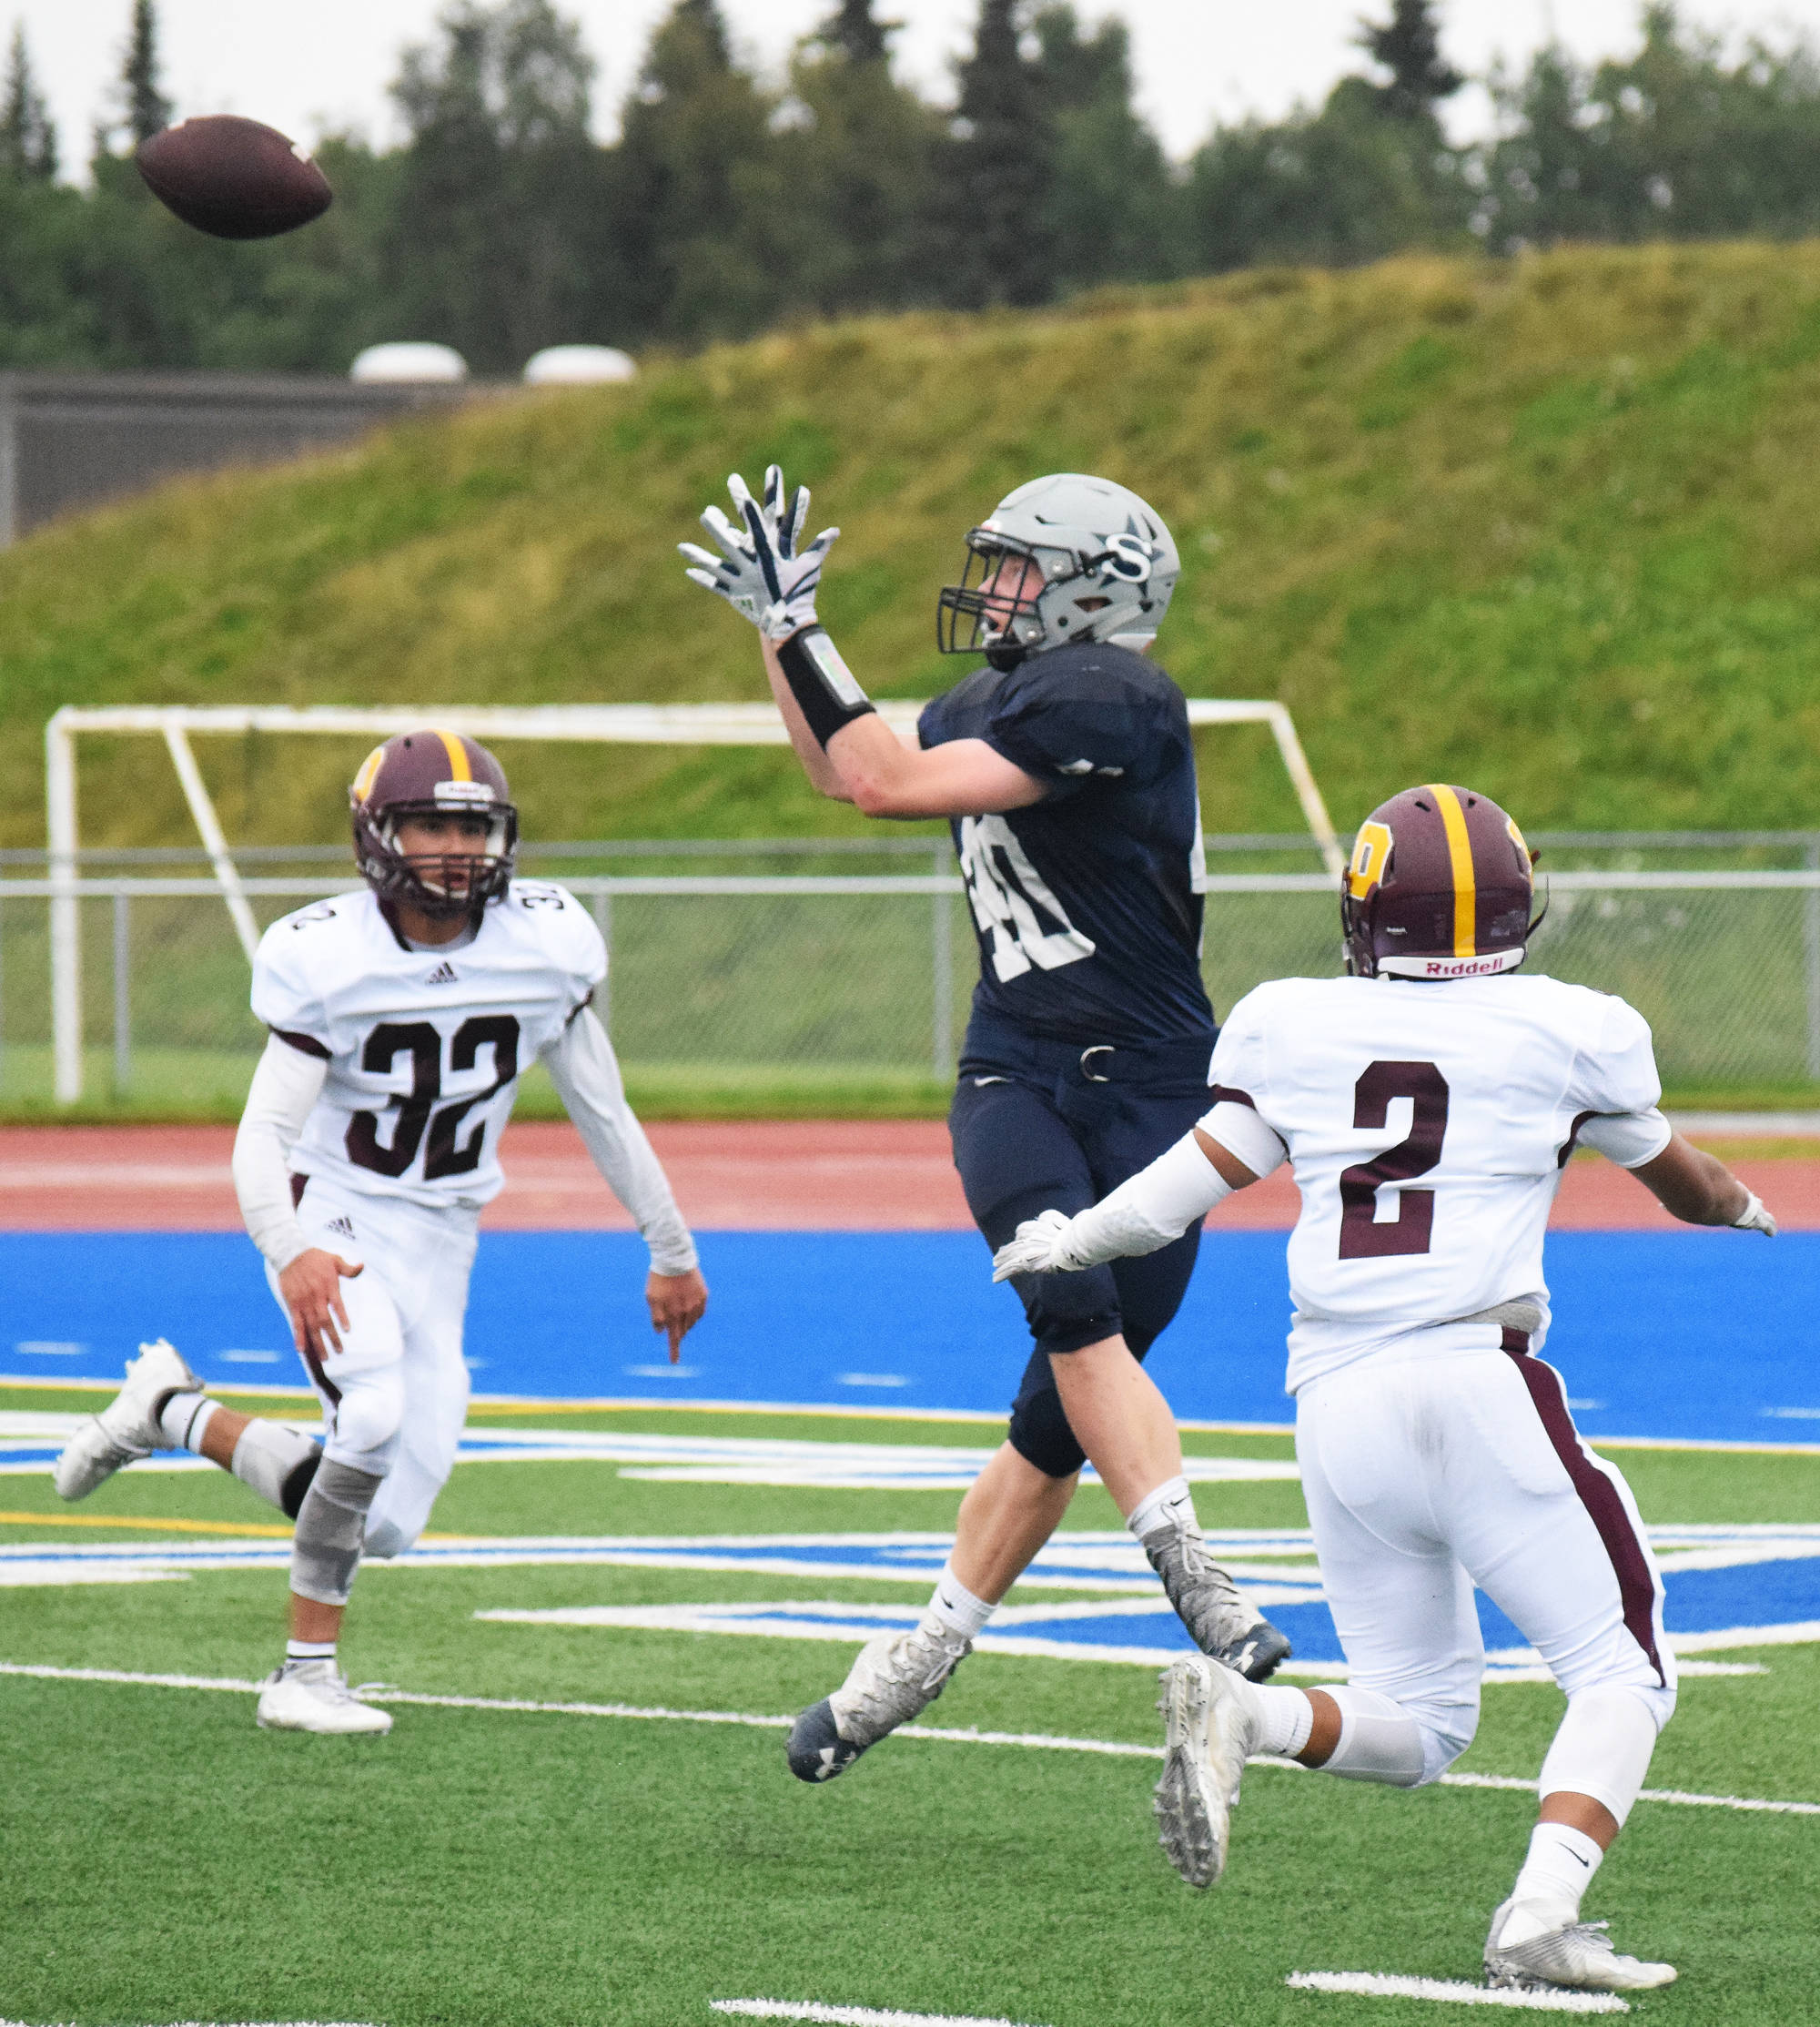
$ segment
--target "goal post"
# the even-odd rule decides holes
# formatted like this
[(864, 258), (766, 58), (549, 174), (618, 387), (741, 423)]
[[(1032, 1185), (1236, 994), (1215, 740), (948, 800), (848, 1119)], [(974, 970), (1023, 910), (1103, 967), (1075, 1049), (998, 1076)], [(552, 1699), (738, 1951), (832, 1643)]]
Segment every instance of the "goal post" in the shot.
[[(687, 745), (785, 745), (789, 735), (773, 704), (369, 707), (248, 705), (62, 707), (45, 725), (46, 827), (50, 886), (50, 982), (56, 1102), (77, 1102), (83, 1088), (77, 740), (83, 733), (149, 735), (162, 738), (242, 948), (251, 963), (259, 928), (190, 743), (192, 735), (229, 735), (251, 733), (383, 737), (429, 725), (444, 726), (480, 740)], [(1337, 880), (1345, 859), (1288, 708), (1274, 701), (1188, 699), (1190, 726), (1256, 724), (1268, 726), (1327, 873)], [(886, 700), (877, 704), (881, 717), (899, 733), (913, 731), (923, 703)]]

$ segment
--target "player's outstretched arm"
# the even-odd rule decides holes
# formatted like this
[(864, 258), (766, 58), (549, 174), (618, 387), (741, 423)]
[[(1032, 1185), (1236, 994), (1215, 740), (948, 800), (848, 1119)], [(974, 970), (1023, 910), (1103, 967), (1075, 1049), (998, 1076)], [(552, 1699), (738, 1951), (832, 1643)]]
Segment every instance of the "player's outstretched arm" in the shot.
[(591, 1008), (582, 1007), (542, 1058), (561, 1098), (605, 1181), (633, 1218), (649, 1248), (652, 1264), (644, 1292), (654, 1329), (666, 1334), (671, 1363), (677, 1363), (682, 1339), (705, 1312), (709, 1292), (700, 1272), (695, 1247), (656, 1155), (627, 1101), (617, 1061), (605, 1030)]
[(1016, 1235), (994, 1254), (995, 1282), (1023, 1273), (1078, 1271), (1118, 1258), (1150, 1253), (1173, 1242), (1229, 1194), (1259, 1180), (1259, 1174), (1225, 1146), (1198, 1127), (1095, 1205), (1072, 1217), (1054, 1209), (1019, 1224)]
[(1753, 1191), (1732, 1173), (1723, 1161), (1695, 1147), (1677, 1131), (1660, 1154), (1631, 1170), (1676, 1219), (1694, 1224), (1754, 1230), (1773, 1237), (1777, 1231), (1776, 1220)]
[(810, 502), (806, 488), (789, 492), (776, 465), (767, 469), (763, 501), (754, 498), (738, 473), (727, 481), (739, 524), (712, 505), (700, 518), (718, 553), (693, 543), (680, 544), (690, 579), (721, 597), (759, 632), (768, 680), (796, 754), (816, 791), (879, 817), (918, 818), (983, 815), (1028, 806), (1046, 794), (1046, 786), (981, 740), (958, 740), (927, 751), (900, 739), (884, 723), (817, 618), (814, 603), (824, 561), (839, 531), (826, 528), (806, 547), (801, 541)]

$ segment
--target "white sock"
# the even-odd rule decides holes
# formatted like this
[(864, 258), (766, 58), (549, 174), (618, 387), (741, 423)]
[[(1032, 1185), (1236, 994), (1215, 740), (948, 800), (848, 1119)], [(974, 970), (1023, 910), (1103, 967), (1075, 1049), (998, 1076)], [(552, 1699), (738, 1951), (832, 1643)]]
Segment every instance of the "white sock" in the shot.
[(279, 1511), (295, 1516), (302, 1495), (288, 1500), (287, 1490), (293, 1475), (315, 1456), (316, 1444), (298, 1431), (257, 1417), (247, 1424), (235, 1446), (229, 1467), (231, 1474)]
[(177, 1392), (167, 1397), (160, 1413), (159, 1426), (167, 1446), (175, 1449), (184, 1449), (200, 1456), (201, 1436), (217, 1412), (217, 1404), (199, 1391)]
[(1512, 1897), (1515, 1904), (1499, 1940), (1513, 1945), (1577, 1920), (1583, 1893), (1603, 1861), (1603, 1850), (1592, 1838), (1567, 1824), (1539, 1821), (1532, 1832), (1526, 1860), (1518, 1876)]
[(1312, 1730), (1313, 1707), (1309, 1695), (1299, 1688), (1246, 1684), (1247, 1698), (1258, 1714), (1259, 1727), (1253, 1750), (1280, 1758), (1292, 1758), (1306, 1747)]
[(924, 1617), (925, 1625), (969, 1640), (976, 1637), (996, 1609), (996, 1605), (978, 1598), (955, 1577), (951, 1557), (944, 1567)]
[(1201, 1532), (1188, 1483), (1184, 1475), (1178, 1475), (1161, 1483), (1139, 1501), (1127, 1517), (1127, 1525), (1130, 1532), (1140, 1540), (1158, 1526), (1167, 1524), (1178, 1526), (1198, 1536)]
[(1347, 1685), (1326, 1687), (1326, 1692), (1340, 1708), (1342, 1720), (1340, 1738), (1323, 1770), (1342, 1778), (1363, 1779), (1406, 1787), (1420, 1785), (1424, 1774), (1424, 1748), (1421, 1727), (1400, 1705), (1380, 1694)]
[(324, 1642), (304, 1641), (294, 1637), (288, 1640), (286, 1659), (288, 1667), (324, 1659), (334, 1660), (337, 1650), (337, 1642), (333, 1640)]

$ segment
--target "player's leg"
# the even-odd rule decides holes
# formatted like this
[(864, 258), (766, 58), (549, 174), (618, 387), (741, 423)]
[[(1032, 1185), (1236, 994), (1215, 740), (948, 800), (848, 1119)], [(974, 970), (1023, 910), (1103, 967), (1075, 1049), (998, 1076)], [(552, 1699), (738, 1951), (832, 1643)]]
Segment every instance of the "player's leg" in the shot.
[(363, 1556), (390, 1557), (405, 1553), (420, 1535), (456, 1460), (469, 1404), (470, 1380), (463, 1354), (465, 1312), (475, 1243), (471, 1231), (440, 1231), (423, 1242), (412, 1292), (416, 1299), (403, 1330), (404, 1407), (397, 1456), (369, 1515)]
[(1470, 1743), (1477, 1724), (1482, 1647), (1471, 1581), (1443, 1537), (1427, 1495), (1418, 1429), (1421, 1366), (1370, 1363), (1339, 1373), (1303, 1390), (1298, 1403), (1297, 1454), (1325, 1593), (1349, 1667), (1349, 1683), (1326, 1690), (1254, 1684), (1199, 1656), (1175, 1665), (1165, 1675), (1166, 1761), (1157, 1805), (1163, 1849), (1190, 1884), (1211, 1885), (1224, 1861), (1227, 1812), (1236, 1797), (1245, 1759), (1255, 1753), (1290, 1758), (1343, 1778), (1410, 1788), (1437, 1779)]
[(1476, 1496), (1461, 1495), (1455, 1540), (1477, 1580), (1547, 1662), (1569, 1703), (1542, 1769), (1538, 1821), (1511, 1895), (1493, 1917), (1485, 1953), (1494, 1982), (1630, 1991), (1669, 1982), (1673, 1968), (1615, 1954), (1603, 1933), (1580, 1922), (1581, 1902), (1642, 1789), (1657, 1736), (1675, 1707), (1675, 1668), (1662, 1625), (1663, 1586), (1629, 1487), (1616, 1468), (1586, 1450), (1573, 1429), (1562, 1381), (1552, 1368), (1528, 1355), (1491, 1354), (1474, 1363), (1473, 1387), (1455, 1418), (1471, 1416), (1484, 1435)]
[(126, 1383), (112, 1403), (74, 1435), (55, 1466), (54, 1484), (62, 1497), (81, 1499), (125, 1465), (161, 1449), (185, 1449), (223, 1467), (288, 1517), (295, 1517), (320, 1457), (319, 1446), (303, 1433), (268, 1420), (237, 1414), (208, 1398), (202, 1383), (167, 1340), (142, 1344), (138, 1357), (128, 1364)]
[[(382, 1254), (369, 1252), (365, 1272), (342, 1283), (349, 1321), (339, 1352), (321, 1360), (308, 1353), (304, 1359), (322, 1407), (326, 1437), (321, 1461), (296, 1515), (290, 1574), (289, 1633), (284, 1662), (262, 1687), (257, 1718), (264, 1727), (339, 1733), (388, 1730), (391, 1717), (351, 1696), (337, 1663), (337, 1647), (373, 1502), (396, 1459), (404, 1406), (402, 1329)], [(356, 1242), (341, 1237), (344, 1254)]]
[[(1141, 1362), (1178, 1310), (1197, 1261), (1200, 1234), (1198, 1227), (1151, 1255), (1108, 1263), (1103, 1292), (1085, 1292), (1101, 1323), (1117, 1319), (1117, 1333), (1083, 1343), (1083, 1313), (1063, 1306), (1087, 1275), (1040, 1275), (1020, 1291), (1037, 1345), (1014, 1409), (1010, 1441), (1042, 1469), (1057, 1472), (1089, 1454), (1198, 1646), (1254, 1679), (1265, 1679), (1290, 1652), (1289, 1641), (1263, 1617), (1207, 1553), (1171, 1410)], [(1180, 1137), (1205, 1108), (1204, 1084), (1102, 1082), (1071, 1073), (1041, 1098), (1060, 1129), (1047, 1165), (1069, 1169), (1068, 1185), (1077, 1185), (1069, 1159), (1086, 1163), (1088, 1201), (1097, 1201)], [(1014, 1181), (1006, 1203), (979, 1216), (990, 1244), (1001, 1244), (1031, 1211)], [(1002, 1180), (983, 1163), (983, 1182)]]
[[(1213, 1643), (1264, 1673), (1289, 1649), (1204, 1553), (1172, 1417), (1121, 1336), (1117, 1286), (1108, 1268), (1076, 1274), (1026, 1277), (1016, 1285), (1036, 1345), (1013, 1407), (1008, 1439), (962, 1505), (954, 1549), (917, 1627), (867, 1643), (841, 1688), (801, 1715), (785, 1747), (791, 1769), (806, 1781), (828, 1780), (937, 1697), (997, 1604), (1063, 1515), (1087, 1454), (1069, 1425), (1051, 1359), (1079, 1358), (1079, 1383), (1112, 1420), (1095, 1461), (1198, 1641)], [(1098, 1195), (1087, 1157), (1049, 1096), (1010, 1077), (962, 1075), (950, 1115), (956, 1158), (971, 1210), (991, 1246), (1009, 1239), (1019, 1221), (1045, 1208), (1083, 1209)]]

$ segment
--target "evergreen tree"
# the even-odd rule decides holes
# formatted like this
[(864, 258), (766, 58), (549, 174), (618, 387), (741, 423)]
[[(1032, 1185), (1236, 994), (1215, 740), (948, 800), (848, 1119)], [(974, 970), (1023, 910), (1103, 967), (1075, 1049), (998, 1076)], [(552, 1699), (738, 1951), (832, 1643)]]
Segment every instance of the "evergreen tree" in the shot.
[(799, 249), (801, 300), (824, 313), (898, 307), (935, 298), (931, 278), (940, 271), (931, 239), (934, 169), (944, 130), (940, 117), (890, 75), (887, 39), (900, 25), (874, 19), (869, 0), (849, 0), (804, 43), (792, 69), (793, 101), (806, 112), (778, 137), (784, 176), (804, 229)]
[(544, 0), (504, 0), (490, 8), (474, 0), (458, 0), (440, 17), (440, 43), (407, 50), (393, 92), (412, 136), (399, 178), (390, 232), (398, 333), (448, 341), (482, 370), (512, 371), (543, 344), (587, 335), (586, 276), (581, 248), (601, 181), (599, 153), (588, 135), (592, 67), (577, 27)]
[(1052, 176), (1046, 207), (1047, 236), (1055, 250), (1055, 285), (1059, 291), (1120, 279), (1158, 279), (1181, 270), (1181, 198), (1159, 143), (1134, 109), (1128, 31), (1122, 21), (1108, 17), (1090, 38), (1083, 35), (1072, 5), (1045, 6), (1032, 23), (1040, 47), (1036, 68), (1053, 130)]
[(135, 148), (171, 124), (173, 106), (161, 92), (158, 26), (155, 0), (134, 0), (128, 43), (122, 73), (120, 91), (126, 127)]
[(812, 38), (831, 53), (837, 53), (851, 65), (885, 64), (888, 59), (888, 37), (904, 25), (898, 22), (880, 22), (873, 15), (873, 0), (840, 0), (835, 11), (814, 31)]
[(942, 285), (947, 300), (966, 308), (1000, 303), (1026, 306), (1047, 300), (1055, 284), (1053, 228), (1047, 208), (1056, 139), (1046, 110), (1040, 70), (1021, 51), (1017, 0), (981, 0), (974, 52), (958, 66), (959, 101), (941, 167), (939, 221), (944, 239)]
[(1432, 10), (1432, 0), (1392, 0), (1391, 19), (1381, 25), (1361, 20), (1359, 42), (1374, 62), (1390, 73), (1390, 83), (1377, 88), (1377, 103), (1389, 117), (1405, 122), (1433, 121), (1437, 104), (1459, 91), (1467, 80), (1441, 57), (1439, 26)]
[(10, 46), (0, 115), (0, 173), (21, 182), (54, 182), (59, 163), (56, 128), (31, 64), (23, 24), (15, 24)]
[(783, 152), (770, 125), (774, 105), (733, 62), (725, 25), (714, 0), (679, 0), (652, 37), (638, 82), (623, 107), (622, 141), (612, 154), (610, 175), (612, 245), (602, 248), (622, 277), (619, 301), (628, 335), (696, 340), (749, 334), (792, 302), (805, 224), (783, 177)]

